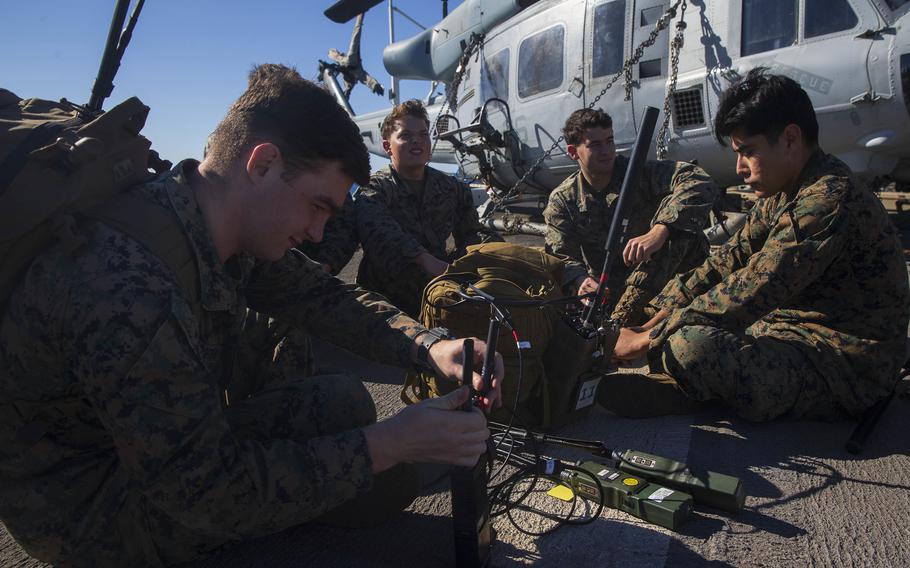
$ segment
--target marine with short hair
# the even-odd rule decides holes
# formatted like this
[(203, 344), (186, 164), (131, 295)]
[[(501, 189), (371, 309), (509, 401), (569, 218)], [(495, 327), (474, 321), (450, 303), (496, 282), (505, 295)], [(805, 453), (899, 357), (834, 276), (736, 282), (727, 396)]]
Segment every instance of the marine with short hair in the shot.
[[(357, 283), (365, 288), (382, 293), (394, 304), (413, 317), (418, 317), (422, 292), (428, 282), (445, 271), (451, 261), (463, 255), (467, 246), (500, 238), (480, 224), (470, 189), (452, 176), (428, 166), (431, 146), (429, 131), (430, 124), (425, 107), (419, 100), (409, 100), (395, 106), (383, 122), (381, 130), (383, 146), (392, 161), (389, 166), (373, 174), (368, 183), (359, 188), (355, 194), (356, 219), (363, 256), (358, 270)], [(447, 242), (450, 237), (454, 240), (454, 249), (448, 250)]]
[[(306, 241), (319, 241), (327, 218), (342, 207), (353, 181), (367, 182), (370, 162), (357, 128), (329, 93), (282, 65), (260, 65), (251, 72), (248, 87), (219, 124), (203, 163), (188, 159), (153, 181), (126, 191), (137, 216), (162, 218), (160, 240), (145, 241), (96, 218), (85, 219), (79, 231), (85, 243), (63, 242), (38, 255), (14, 292), (0, 322), (0, 519), (29, 555), (59, 566), (157, 566), (190, 560), (227, 543), (268, 534), (311, 520), (354, 526), (376, 522), (406, 507), (417, 493), (413, 461), (473, 465), (484, 450), (489, 433), (481, 409), (453, 412), (470, 397), (466, 386), (443, 398), (414, 405), (379, 423), (371, 396), (359, 379), (340, 372), (306, 375), (313, 366), (308, 352), (289, 353), (273, 322), (314, 334), (386, 364), (431, 369), (454, 380), (461, 376), (462, 344), (431, 333), (376, 294), (345, 284), (292, 248)], [(244, 364), (249, 329), (262, 327), (277, 333), (251, 352), (267, 355), (258, 369)], [(486, 408), (498, 404), (503, 367), (500, 358)], [(483, 341), (475, 340), (476, 369), (483, 358)], [(172, 249), (184, 250), (183, 263), (172, 262)]]
[[(630, 214), (627, 234), (631, 235), (622, 253), (622, 262), (615, 262), (607, 284), (613, 319), (623, 325), (643, 323), (654, 312), (648, 312), (648, 303), (673, 275), (695, 267), (705, 258), (709, 247), (703, 231), (708, 225), (709, 213), (720, 192), (717, 186), (701, 168), (691, 163), (668, 161), (646, 161), (638, 187), (631, 189), (626, 211)], [(573, 293), (583, 294), (595, 291), (605, 257), (604, 247), (619, 193), (629, 162), (628, 158), (616, 155), (611, 116), (599, 109), (582, 109), (570, 114), (563, 131), (569, 156), (579, 163), (579, 171), (571, 175), (552, 191), (543, 214), (546, 224), (545, 242), (547, 252), (569, 257), (564, 284)]]
[(879, 199), (854, 176), (847, 165), (818, 147), (818, 125), (809, 95), (794, 80), (755, 68), (723, 94), (715, 119), (715, 134), (722, 145), (728, 140), (737, 157), (736, 169), (758, 197), (743, 228), (694, 270), (671, 280), (654, 301), (662, 310), (642, 328), (621, 330), (615, 356), (630, 361), (647, 353), (652, 373), (633, 384), (630, 379), (602, 380), (598, 400), (612, 410), (625, 413), (623, 399), (642, 401), (642, 393), (649, 392), (649, 403), (671, 413), (674, 399), (684, 409), (689, 401), (721, 401), (749, 420), (770, 420), (778, 417), (833, 420), (856, 416), (892, 391), (906, 357), (906, 334), (910, 312), (910, 293), (904, 256), (898, 235)]

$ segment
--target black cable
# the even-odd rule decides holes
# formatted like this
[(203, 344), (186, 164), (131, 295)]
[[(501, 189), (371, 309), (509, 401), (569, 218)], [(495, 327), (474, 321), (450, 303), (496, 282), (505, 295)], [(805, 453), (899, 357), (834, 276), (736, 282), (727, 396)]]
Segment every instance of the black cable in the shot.
[[(590, 523), (599, 518), (605, 505), (606, 496), (602, 483), (595, 475), (581, 468), (554, 460), (538, 460), (528, 465), (524, 465), (505, 481), (494, 488), (490, 495), (490, 503), (502, 506), (500, 510), (491, 512), (491, 518), (504, 515), (519, 532), (531, 536), (540, 536), (551, 533), (565, 525), (576, 526)], [(557, 468), (546, 474), (551, 476), (563, 471), (568, 471), (590, 478), (598, 491), (597, 505), (594, 511), (588, 516), (576, 518), (576, 511), (578, 504), (578, 493), (574, 492), (569, 511), (560, 516), (525, 503), (526, 498), (535, 491), (541, 479), (544, 464), (558, 464)], [(542, 531), (532, 531), (522, 526), (513, 513), (517, 510), (534, 514), (554, 522), (554, 526)], [(519, 496), (515, 497), (515, 493), (523, 483), (527, 484)], [(552, 481), (549, 476), (545, 479)]]
[[(554, 460), (543, 460), (537, 446), (538, 440), (533, 437), (525, 437), (521, 440), (531, 448), (530, 452), (522, 452), (509, 429), (493, 434), (494, 439), (499, 438), (497, 453), (503, 460), (503, 466), (509, 464), (518, 469), (505, 480), (490, 487), (490, 503), (500, 508), (491, 511), (491, 518), (504, 515), (519, 532), (532, 536), (540, 536), (552, 532), (565, 525), (579, 525), (589, 523), (599, 517), (605, 504), (605, 492), (600, 480), (589, 472), (580, 468)], [(554, 464), (551, 476), (565, 470), (572, 471), (591, 479), (593, 485), (598, 488), (597, 508), (588, 518), (574, 518), (578, 504), (577, 499), (578, 495), (574, 492), (569, 511), (561, 515), (557, 515), (526, 504), (525, 500), (537, 490), (541, 481), (554, 482), (552, 478), (541, 476), (547, 463)], [(557, 523), (545, 531), (532, 531), (524, 527), (513, 513), (518, 510), (537, 515)], [(502, 447), (507, 440), (511, 441), (507, 448)], [(494, 428), (502, 425), (494, 422)]]
[[(495, 303), (500, 306), (509, 307), (543, 307), (556, 304), (566, 304), (594, 298), (595, 292), (584, 294), (557, 298), (545, 300), (526, 300), (504, 299), (496, 299)], [(488, 295), (479, 290), (470, 283), (461, 283), (459, 289), (455, 292), (463, 301), (478, 302), (485, 302), (489, 303)], [(468, 289), (477, 292), (477, 295), (472, 295), (467, 292)]]

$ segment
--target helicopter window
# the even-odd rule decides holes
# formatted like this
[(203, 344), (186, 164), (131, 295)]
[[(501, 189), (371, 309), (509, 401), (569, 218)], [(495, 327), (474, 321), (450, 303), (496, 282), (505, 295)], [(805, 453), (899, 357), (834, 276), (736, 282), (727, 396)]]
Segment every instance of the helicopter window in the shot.
[(806, 0), (805, 11), (805, 37), (810, 38), (851, 29), (856, 26), (858, 19), (847, 0)]
[(593, 77), (612, 75), (620, 71), (623, 63), (624, 31), (626, 4), (625, 0), (618, 0), (601, 4), (595, 7), (594, 11), (593, 54)]
[(491, 57), (484, 59), (480, 85), (482, 99), (497, 98), (508, 100), (509, 57), (510, 53), (508, 48), (500, 51)]
[(745, 56), (781, 48), (792, 45), (796, 39), (797, 21), (797, 0), (743, 0), (742, 33), (742, 55)]
[(654, 60), (641, 61), (639, 64), (639, 76), (641, 79), (653, 77), (658, 77), (662, 75), (662, 59), (652, 59)]
[(640, 16), (640, 27), (643, 27), (652, 25), (656, 25), (658, 21), (666, 9), (666, 6), (660, 5), (642, 9)]
[(529, 37), (522, 41), (519, 47), (518, 89), (520, 97), (524, 98), (559, 87), (563, 81), (564, 28), (560, 25), (543, 31)]

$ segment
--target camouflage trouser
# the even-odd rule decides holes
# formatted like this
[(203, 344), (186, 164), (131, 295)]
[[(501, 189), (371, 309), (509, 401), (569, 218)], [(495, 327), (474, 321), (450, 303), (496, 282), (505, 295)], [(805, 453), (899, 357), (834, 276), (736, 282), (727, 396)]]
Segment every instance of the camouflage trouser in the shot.
[(706, 257), (709, 249), (706, 239), (701, 235), (673, 231), (665, 246), (648, 261), (639, 264), (626, 280), (624, 292), (614, 306), (611, 318), (623, 326), (640, 325), (652, 317), (658, 311), (648, 304), (664, 287), (673, 276), (687, 271), (700, 265)]
[[(276, 439), (291, 439), (301, 441), (366, 426), (376, 422), (376, 411), (372, 397), (359, 379), (343, 373), (306, 376), (292, 370), (291, 362), (307, 361), (312, 368), (309, 340), (302, 332), (281, 337), (273, 320), (253, 315), (248, 319), (247, 331), (235, 369), (235, 379), (239, 379), (236, 370), (256, 371), (253, 380), (238, 380), (231, 390), (232, 399), (224, 414), (238, 440), (250, 439), (263, 442)], [(121, 565), (140, 565), (157, 556), (163, 564), (183, 562), (206, 554), (230, 541), (196, 533), (145, 503), (145, 496), (129, 495), (119, 525), (127, 525), (124, 546), (136, 557)], [(321, 511), (326, 508), (318, 503), (300, 509), (300, 522), (311, 520), (337, 526), (368, 526), (380, 523), (407, 507), (416, 496), (419, 488), (415, 470), (408, 464), (402, 464), (375, 476), (373, 488), (369, 492), (318, 516), (308, 517), (308, 511)], [(263, 527), (262, 535), (285, 527)], [(269, 334), (276, 342), (261, 341)], [(265, 368), (253, 369), (257, 362)], [(259, 387), (250, 393), (251, 386)]]
[(828, 387), (824, 376), (809, 363), (806, 351), (813, 348), (803, 343), (786, 341), (761, 335), (754, 336), (744, 332), (734, 333), (709, 326), (687, 326), (671, 335), (658, 353), (649, 353), (652, 372), (662, 372), (673, 378), (687, 395), (697, 401), (718, 400), (733, 408), (738, 414), (749, 420), (762, 421), (778, 418), (835, 420), (845, 418), (846, 413)]

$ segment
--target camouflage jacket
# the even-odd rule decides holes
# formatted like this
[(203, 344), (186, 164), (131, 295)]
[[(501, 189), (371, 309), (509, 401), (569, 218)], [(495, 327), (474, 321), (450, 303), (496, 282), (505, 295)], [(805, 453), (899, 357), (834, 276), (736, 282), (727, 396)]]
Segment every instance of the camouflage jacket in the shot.
[[(480, 224), (471, 193), (467, 187), (448, 174), (426, 166), (426, 181), (422, 197), (418, 199), (390, 166), (373, 174), (369, 184), (358, 189), (354, 197), (359, 238), (363, 251), (357, 282), (367, 288), (378, 291), (394, 299), (399, 288), (404, 285), (409, 296), (412, 288), (406, 279), (428, 279), (413, 261), (420, 253), (427, 252), (440, 259), (449, 261), (462, 254), (467, 246), (481, 242), (482, 237), (492, 234)], [(455, 251), (447, 251), (447, 240), (450, 236), (454, 239)], [(417, 294), (423, 289), (420, 285)]]
[[(611, 181), (605, 190), (596, 192), (590, 188), (580, 171), (570, 176), (551, 192), (544, 214), (546, 225), (545, 239), (547, 252), (564, 255), (574, 260), (567, 266), (565, 282), (576, 288), (586, 276), (599, 276), (605, 257), (604, 248), (617, 200), (629, 162), (625, 156), (617, 156)], [(626, 205), (629, 216), (629, 223), (626, 235), (631, 238), (645, 234), (655, 224), (662, 223), (672, 230), (698, 234), (707, 227), (711, 209), (720, 192), (713, 180), (699, 167), (690, 163), (667, 161), (648, 161), (645, 165), (638, 186), (627, 199)], [(620, 256), (614, 259), (608, 287), (620, 291), (632, 268), (624, 265)]]
[(72, 251), (59, 245), (40, 255), (32, 264), (0, 321), (0, 518), (29, 554), (44, 559), (79, 558), (81, 552), (119, 543), (111, 522), (128, 494), (138, 491), (157, 509), (200, 534), (242, 539), (268, 527), (290, 526), (368, 490), (373, 481), (371, 461), (362, 429), (300, 442), (287, 439), (264, 445), (235, 438), (223, 412), (220, 382), (230, 357), (232, 338), (244, 320), (247, 307), (306, 328), (310, 332), (376, 360), (409, 367), (413, 338), (422, 327), (377, 296), (327, 275), (320, 266), (293, 250), (275, 263), (263, 263), (241, 254), (221, 263), (184, 172), (198, 163), (188, 161), (135, 191), (175, 213), (192, 246), (201, 291), (197, 305), (179, 287), (173, 271), (139, 242), (101, 222), (88, 222), (83, 231), (87, 243)]
[(358, 245), (355, 211), (352, 197), (348, 195), (341, 211), (328, 220), (323, 231), (323, 238), (319, 243), (307, 242), (298, 247), (304, 254), (329, 268), (331, 274), (336, 275), (349, 263), (357, 249)]
[(684, 326), (705, 325), (770, 337), (805, 345), (808, 359), (826, 378), (828, 385), (844, 408), (854, 415), (890, 391), (905, 357), (905, 345), (910, 307), (907, 272), (899, 238), (886, 212), (872, 192), (856, 181), (846, 164), (818, 150), (801, 173), (796, 191), (760, 199), (750, 212), (746, 225), (697, 269), (670, 281), (654, 302), (673, 314), (652, 331), (651, 354), (657, 353), (668, 337)]

